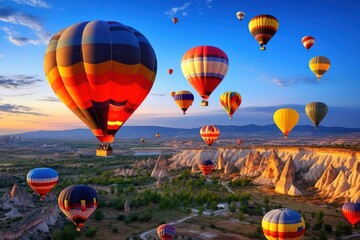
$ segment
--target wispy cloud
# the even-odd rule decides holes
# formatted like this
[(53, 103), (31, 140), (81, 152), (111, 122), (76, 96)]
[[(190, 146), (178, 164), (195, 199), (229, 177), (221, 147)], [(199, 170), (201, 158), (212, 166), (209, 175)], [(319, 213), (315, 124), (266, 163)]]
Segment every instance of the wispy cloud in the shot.
[(60, 102), (60, 100), (56, 97), (52, 97), (49, 96), (39, 99), (36, 100), (40, 101), (55, 102)]
[(0, 54), (0, 58), (3, 58), (4, 56), (4, 54)]
[(13, 89), (26, 88), (31, 87), (39, 82), (43, 81), (42, 80), (36, 76), (20, 74), (15, 75), (9, 76), (4, 75), (0, 75), (0, 87), (11, 89)]
[(32, 6), (33, 7), (46, 8), (50, 8), (50, 5), (44, 1), (38, 0), (12, 0), (15, 2), (19, 4)]
[(165, 11), (165, 14), (171, 16), (179, 15), (179, 14), (184, 16), (188, 15), (188, 12), (186, 11), (191, 4), (191, 2), (186, 2), (181, 6), (172, 7), (170, 10)]
[(152, 93), (149, 95), (156, 96), (166, 96), (169, 94), (161, 93)]
[[(2, 7), (0, 10), (0, 21), (13, 25), (11, 26), (4, 26), (1, 28), (6, 34), (8, 40), (14, 44), (19, 46), (23, 46), (27, 44), (39, 45), (40, 44), (47, 44), (49, 39), (52, 36), (46, 32), (44, 27), (40, 20), (35, 16), (25, 13), (16, 11), (15, 9), (7, 7)], [(25, 37), (20, 33), (12, 28), (15, 26), (22, 26), (34, 31), (33, 34), (36, 36)]]
[(49, 116), (46, 114), (44, 114), (36, 111), (38, 110), (34, 108), (22, 105), (8, 104), (0, 104), (0, 112), (8, 113), (13, 114), (21, 114), (37, 116)]
[(314, 78), (309, 76), (300, 76), (286, 77), (272, 76), (264, 74), (263, 73), (262, 78), (266, 81), (270, 81), (271, 83), (276, 85), (280, 87), (289, 87), (293, 85), (302, 84), (318, 84), (318, 81), (314, 80)]
[(213, 0), (206, 0), (206, 3), (205, 3), (207, 7), (207, 8), (211, 8), (212, 6), (212, 4)]

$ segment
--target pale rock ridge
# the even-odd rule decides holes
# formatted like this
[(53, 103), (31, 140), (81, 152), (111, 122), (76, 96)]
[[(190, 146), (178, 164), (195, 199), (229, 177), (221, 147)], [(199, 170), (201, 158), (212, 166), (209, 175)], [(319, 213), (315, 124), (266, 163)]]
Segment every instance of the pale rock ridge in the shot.
[(256, 177), (260, 175), (261, 173), (262, 172), (258, 171), (262, 157), (259, 151), (257, 151), (254, 155), (253, 152), (249, 152), (249, 153), (246, 158), (245, 164), (243, 166), (240, 171), (240, 175), (243, 176), (252, 177)]
[(332, 164), (330, 164), (324, 172), (318, 181), (316, 182), (314, 186), (319, 189), (321, 190), (325, 188), (335, 180), (339, 172), (338, 170), (334, 168)]
[(33, 198), (31, 194), (27, 192), (22, 188), (20, 187), (15, 183), (14, 184), (11, 191), (10, 190), (9, 198), (9, 202), (14, 205), (17, 206), (28, 207), (32, 207), (34, 206), (32, 198)]
[(218, 160), (216, 166), (216, 168), (214, 169), (218, 170), (222, 170), (224, 167), (224, 161), (223, 154), (222, 151), (219, 155)]
[(161, 178), (166, 177), (168, 176), (167, 171), (168, 166), (167, 165), (167, 160), (165, 156), (161, 154), (160, 154), (157, 160), (156, 161), (154, 168), (151, 174), (151, 177), (157, 178)]
[(199, 171), (199, 167), (198, 164), (193, 164), (191, 169), (191, 173), (197, 173)]
[(302, 193), (298, 190), (294, 184), (295, 176), (295, 166), (294, 166), (292, 157), (290, 156), (286, 162), (284, 167), (281, 173), (280, 177), (275, 186), (275, 192), (279, 193), (293, 196), (296, 195), (302, 195)]
[(352, 168), (349, 172), (349, 176), (348, 179), (349, 184), (353, 186), (359, 183), (360, 183), (360, 161), (356, 161)]
[(230, 161), (227, 161), (227, 162), (224, 169), (224, 174), (230, 174), (233, 170), (232, 163), (231, 165)]
[(268, 158), (264, 158), (262, 162), (260, 164), (260, 169), (262, 165), (266, 166), (264, 170), (259, 177), (254, 180), (253, 179), (253, 183), (261, 185), (275, 185), (275, 184), (279, 179), (282, 170), (284, 166), (284, 164), (280, 158), (279, 158), (275, 149), (274, 149)]
[(338, 196), (342, 193), (346, 191), (351, 187), (348, 182), (345, 175), (344, 171), (341, 170), (334, 181), (331, 183), (321, 191), (321, 194), (332, 197), (334, 197)]

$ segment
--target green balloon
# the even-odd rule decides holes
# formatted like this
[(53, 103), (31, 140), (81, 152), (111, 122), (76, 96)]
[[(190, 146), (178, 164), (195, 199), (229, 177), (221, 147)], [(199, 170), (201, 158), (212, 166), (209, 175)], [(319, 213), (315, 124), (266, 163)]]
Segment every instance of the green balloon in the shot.
[(315, 127), (316, 128), (317, 128), (319, 124), (325, 117), (328, 111), (328, 108), (326, 104), (321, 102), (310, 102), (312, 103), (308, 103), (305, 108), (305, 111), (308, 117), (313, 123)]

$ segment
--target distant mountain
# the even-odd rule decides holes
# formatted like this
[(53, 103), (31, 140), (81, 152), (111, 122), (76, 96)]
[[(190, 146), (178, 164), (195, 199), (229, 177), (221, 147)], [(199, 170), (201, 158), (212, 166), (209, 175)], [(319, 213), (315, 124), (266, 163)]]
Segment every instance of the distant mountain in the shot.
[[(181, 128), (176, 128), (153, 126), (123, 126), (116, 135), (117, 138), (154, 138), (156, 133), (160, 133), (161, 138), (199, 138), (199, 128), (193, 128), (189, 129)], [(269, 138), (281, 136), (282, 134), (276, 126), (275, 124), (261, 126), (250, 124), (252, 125), (238, 126), (227, 126), (217, 125), (221, 132), (221, 138), (235, 138), (240, 136), (245, 137), (256, 137)], [(330, 136), (353, 135), (360, 135), (360, 128), (329, 127), (321, 126), (317, 129), (309, 125), (299, 125), (294, 128), (290, 135), (294, 137)], [(52, 131), (35, 131), (18, 134), (15, 136), (20, 136), (25, 139), (69, 139), (78, 140), (95, 138), (89, 129), (72, 129), (72, 130)]]

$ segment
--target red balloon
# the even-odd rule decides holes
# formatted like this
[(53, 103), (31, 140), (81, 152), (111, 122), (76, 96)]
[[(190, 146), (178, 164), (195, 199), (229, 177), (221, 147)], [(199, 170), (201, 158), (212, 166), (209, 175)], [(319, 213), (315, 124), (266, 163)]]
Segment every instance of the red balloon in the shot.
[(171, 75), (173, 73), (173, 69), (169, 68), (171, 69), (168, 69), (168, 73)]
[(343, 214), (349, 222), (353, 225), (355, 225), (358, 221), (359, 223), (360, 217), (360, 203), (348, 202), (346, 202), (342, 207), (342, 212)]
[(205, 176), (206, 176), (212, 173), (213, 169), (214, 169), (214, 165), (213, 161), (209, 160), (205, 160), (207, 161), (203, 161), (199, 166), (199, 168)]

